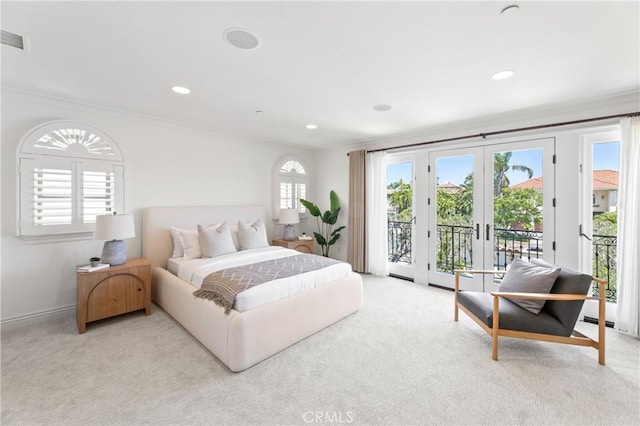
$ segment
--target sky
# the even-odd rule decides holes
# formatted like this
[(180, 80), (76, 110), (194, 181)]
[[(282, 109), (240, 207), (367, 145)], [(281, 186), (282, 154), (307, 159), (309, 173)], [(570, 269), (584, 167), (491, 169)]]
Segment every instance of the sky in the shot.
[[(459, 185), (463, 182), (465, 177), (472, 171), (472, 156), (463, 156), (461, 157), (438, 158), (437, 167), (438, 179), (439, 183), (449, 182)], [(593, 144), (593, 170), (605, 169), (618, 170), (619, 154), (619, 142), (611, 142)], [(542, 151), (537, 149), (513, 151), (510, 163), (528, 166), (533, 170), (533, 178), (542, 176)], [(387, 183), (397, 182), (401, 179), (405, 182), (411, 182), (413, 163), (395, 163), (387, 166)], [(511, 186), (529, 179), (526, 173), (518, 171), (508, 171), (507, 175)]]

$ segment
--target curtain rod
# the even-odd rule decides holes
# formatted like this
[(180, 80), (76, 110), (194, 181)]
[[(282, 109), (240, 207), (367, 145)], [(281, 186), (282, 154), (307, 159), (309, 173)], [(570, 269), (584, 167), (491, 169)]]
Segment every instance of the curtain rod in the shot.
[(366, 153), (376, 152), (397, 149), (409, 148), (438, 143), (475, 138), (480, 138), (484, 139), (489, 136), (533, 130), (564, 126), (608, 119), (626, 117), (631, 117), (640, 115), (640, 111), (635, 112), (597, 117), (592, 118), (561, 122), (503, 130), (489, 132), (449, 138), (415, 143), (378, 149), (366, 150)]

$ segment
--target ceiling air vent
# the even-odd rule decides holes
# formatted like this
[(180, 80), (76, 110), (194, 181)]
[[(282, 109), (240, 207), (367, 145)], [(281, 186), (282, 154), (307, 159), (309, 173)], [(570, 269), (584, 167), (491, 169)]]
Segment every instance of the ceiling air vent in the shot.
[(10, 46), (23, 50), (24, 50), (23, 36), (9, 32), (0, 29), (1, 35), (1, 43)]

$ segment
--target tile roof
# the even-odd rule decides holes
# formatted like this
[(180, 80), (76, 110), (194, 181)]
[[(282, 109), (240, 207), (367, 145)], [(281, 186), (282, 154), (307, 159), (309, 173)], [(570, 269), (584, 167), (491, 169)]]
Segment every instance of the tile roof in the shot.
[(594, 170), (593, 175), (593, 190), (610, 190), (614, 189), (617, 190), (618, 186), (618, 172), (613, 170)]
[(542, 190), (543, 184), (543, 177), (536, 177), (538, 178), (533, 178), (522, 182), (518, 184), (510, 186), (510, 188), (527, 189), (532, 188), (538, 190)]
[[(617, 190), (618, 186), (618, 172), (613, 170), (593, 170), (593, 190)], [(511, 188), (518, 188), (522, 189), (531, 188), (538, 190), (542, 190), (543, 184), (543, 177), (537, 177), (511, 186)]]

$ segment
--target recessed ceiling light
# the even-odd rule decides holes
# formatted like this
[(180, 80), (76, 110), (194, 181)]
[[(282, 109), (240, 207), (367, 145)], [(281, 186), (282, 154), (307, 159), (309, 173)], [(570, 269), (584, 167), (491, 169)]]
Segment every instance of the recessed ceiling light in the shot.
[(500, 14), (511, 14), (519, 10), (519, 6), (515, 4), (507, 6), (501, 10)]
[(318, 126), (315, 124), (307, 124), (305, 127), (308, 129), (312, 130), (317, 129)]
[(503, 70), (495, 73), (490, 77), (495, 80), (499, 80), (506, 79), (511, 77), (515, 74), (515, 70)]
[(261, 39), (247, 30), (242, 28), (229, 28), (223, 32), (223, 36), (225, 40), (235, 47), (241, 49), (249, 50), (257, 48), (261, 43)]
[(190, 93), (191, 92), (189, 88), (178, 86), (174, 86), (170, 89), (176, 93), (185, 95)]
[(376, 111), (383, 112), (389, 110), (393, 108), (389, 105), (387, 104), (377, 104), (379, 105), (374, 105), (373, 108)]

